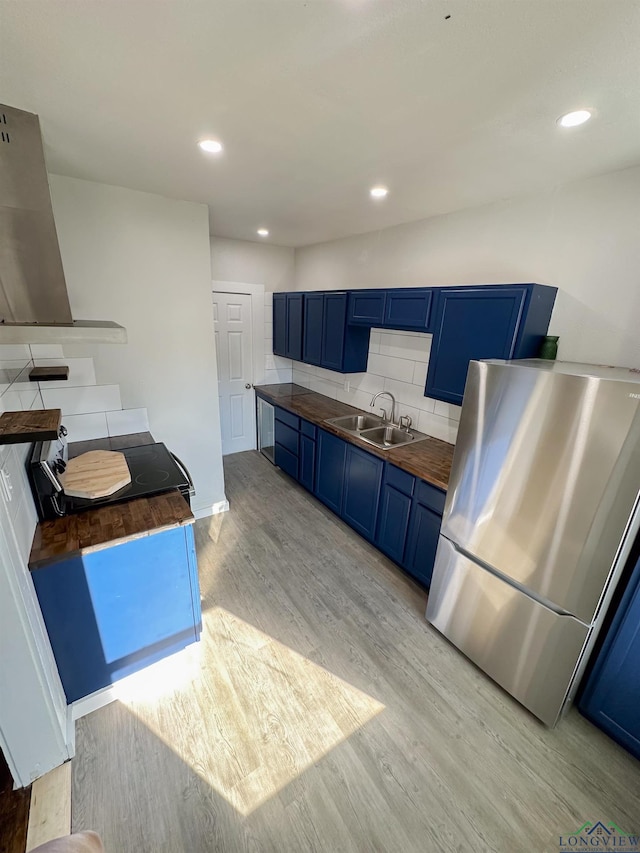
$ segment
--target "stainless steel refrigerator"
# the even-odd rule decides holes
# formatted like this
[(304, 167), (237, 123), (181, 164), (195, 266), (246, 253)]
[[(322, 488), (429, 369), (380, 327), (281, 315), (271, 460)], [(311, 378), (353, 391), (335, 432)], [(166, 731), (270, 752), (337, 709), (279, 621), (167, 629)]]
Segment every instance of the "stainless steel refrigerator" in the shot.
[(471, 362), (427, 609), (427, 619), (461, 651), (546, 724), (553, 726), (574, 694), (640, 524), (640, 373), (627, 369), (537, 360)]

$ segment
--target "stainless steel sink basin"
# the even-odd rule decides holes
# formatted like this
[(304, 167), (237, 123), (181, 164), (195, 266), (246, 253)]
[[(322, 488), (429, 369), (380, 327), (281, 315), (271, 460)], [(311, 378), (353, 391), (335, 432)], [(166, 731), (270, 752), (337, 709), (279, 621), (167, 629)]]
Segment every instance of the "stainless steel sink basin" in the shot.
[(384, 449), (406, 444), (415, 441), (414, 435), (402, 429), (392, 426), (381, 426), (376, 428), (366, 429), (361, 432), (359, 437), (373, 445)]
[(360, 415), (350, 415), (327, 419), (325, 423), (333, 425), (338, 430), (357, 437), (379, 449), (386, 450), (425, 439), (429, 437), (412, 429), (401, 429), (377, 416), (364, 414)]
[(373, 415), (359, 415), (353, 416), (349, 415), (328, 420), (327, 423), (331, 423), (337, 428), (359, 433), (361, 431), (376, 427), (381, 427), (384, 423), (380, 417)]

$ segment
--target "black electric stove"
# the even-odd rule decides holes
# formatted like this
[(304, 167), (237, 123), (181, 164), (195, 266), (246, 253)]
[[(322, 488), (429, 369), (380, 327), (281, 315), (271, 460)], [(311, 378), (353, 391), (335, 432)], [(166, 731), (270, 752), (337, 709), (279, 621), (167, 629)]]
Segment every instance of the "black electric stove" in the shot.
[(124, 454), (131, 476), (131, 483), (109, 496), (92, 500), (67, 496), (58, 477), (65, 469), (67, 458), (67, 449), (64, 432), (56, 442), (35, 442), (28, 463), (28, 473), (36, 506), (40, 520), (51, 519), (88, 510), (110, 504), (114, 504), (175, 489), (179, 490), (189, 504), (194, 491), (192, 480), (186, 468), (175, 455), (171, 453), (162, 442), (119, 449)]

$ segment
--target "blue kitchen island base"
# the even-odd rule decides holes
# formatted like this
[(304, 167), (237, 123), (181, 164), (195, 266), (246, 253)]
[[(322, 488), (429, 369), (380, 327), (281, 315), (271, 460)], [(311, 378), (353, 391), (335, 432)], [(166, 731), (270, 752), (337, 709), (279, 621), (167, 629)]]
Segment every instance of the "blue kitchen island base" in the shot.
[(31, 573), (68, 703), (81, 699), (199, 640), (201, 629), (200, 594), (192, 523), (187, 522), (168, 529), (154, 531), (34, 568)]

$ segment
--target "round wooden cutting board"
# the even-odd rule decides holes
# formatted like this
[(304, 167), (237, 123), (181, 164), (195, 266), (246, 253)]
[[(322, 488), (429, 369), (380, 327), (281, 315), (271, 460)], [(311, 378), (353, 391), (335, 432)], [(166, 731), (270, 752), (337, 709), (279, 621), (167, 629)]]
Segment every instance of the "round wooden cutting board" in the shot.
[(120, 452), (98, 450), (85, 453), (68, 461), (65, 472), (59, 477), (65, 493), (69, 496), (90, 499), (94, 499), (107, 496), (112, 494), (131, 482), (131, 475), (124, 455)]

